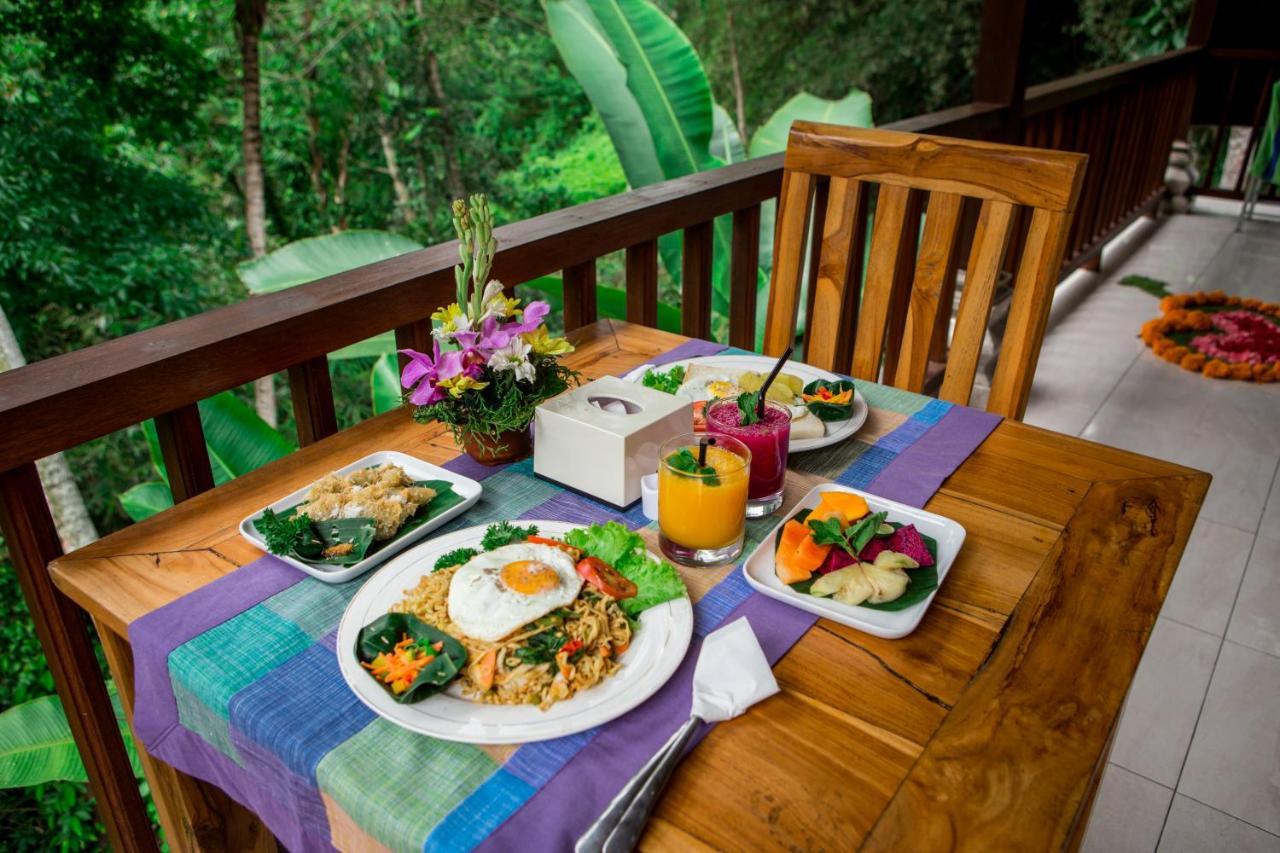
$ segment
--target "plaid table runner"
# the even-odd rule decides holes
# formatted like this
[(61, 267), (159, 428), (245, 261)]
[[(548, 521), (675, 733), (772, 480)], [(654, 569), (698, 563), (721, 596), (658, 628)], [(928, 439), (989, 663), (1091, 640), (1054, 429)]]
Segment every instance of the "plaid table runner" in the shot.
[[(258, 815), (290, 850), (374, 850), (568, 849), (624, 783), (688, 716), (693, 668), (703, 636), (728, 620), (748, 617), (770, 662), (776, 662), (817, 620), (804, 612), (754, 593), (737, 569), (684, 571), (695, 608), (695, 637), (679, 670), (657, 694), (629, 714), (589, 732), (522, 746), (477, 746), (441, 741), (405, 731), (374, 715), (345, 686), (335, 656), (336, 626), (362, 578), (342, 585), (324, 585), (268, 555), (134, 622), (129, 629), (136, 667), (136, 732), (148, 751), (184, 772), (214, 783)], [(792, 457), (790, 467), (920, 507), (999, 423), (994, 415), (871, 383), (856, 383), (872, 409), (866, 425), (854, 440)], [(485, 493), (473, 509), (441, 531), (519, 517), (589, 523), (617, 519), (634, 528), (652, 529), (637, 505), (625, 513), (533, 477), (530, 460), (501, 468), (484, 468), (461, 456), (445, 467), (482, 481)], [(654, 364), (727, 350), (721, 345), (692, 340), (654, 360)], [(747, 554), (779, 520), (776, 516), (748, 522)]]

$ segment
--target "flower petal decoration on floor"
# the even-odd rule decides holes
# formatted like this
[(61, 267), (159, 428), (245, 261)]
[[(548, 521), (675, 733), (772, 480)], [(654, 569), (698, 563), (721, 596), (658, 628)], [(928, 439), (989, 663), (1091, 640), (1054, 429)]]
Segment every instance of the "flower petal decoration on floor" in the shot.
[(1156, 355), (1169, 362), (1211, 378), (1233, 379), (1272, 382), (1280, 378), (1280, 305), (1251, 298), (1229, 296), (1220, 291), (1168, 295), (1160, 301), (1161, 316), (1144, 323), (1140, 336)]

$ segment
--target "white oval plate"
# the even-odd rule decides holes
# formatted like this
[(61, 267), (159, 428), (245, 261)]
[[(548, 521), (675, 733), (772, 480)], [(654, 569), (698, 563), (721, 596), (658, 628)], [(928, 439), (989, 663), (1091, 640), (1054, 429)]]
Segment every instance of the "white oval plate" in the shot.
[[(336, 566), (314, 565), (287, 555), (275, 555), (281, 560), (325, 583), (336, 584), (348, 581), (387, 561), (447, 522), (470, 509), (478, 500), (483, 490), (479, 482), (409, 455), (395, 451), (377, 451), (332, 472), (340, 475), (364, 468), (386, 464), (398, 465), (414, 480), (447, 480), (464, 500), (408, 534), (397, 539), (374, 554), (350, 566)], [(310, 483), (243, 519), (238, 527), (243, 538), (266, 553), (268, 549), (264, 537), (258, 532), (254, 523), (268, 509), (279, 512), (303, 503), (314, 483)]]
[(894, 639), (906, 636), (915, 630), (937, 594), (937, 589), (926, 599), (900, 611), (885, 611), (842, 603), (835, 600), (794, 591), (776, 576), (774, 555), (777, 535), (786, 522), (802, 509), (816, 507), (823, 492), (840, 491), (853, 493), (864, 498), (872, 512), (887, 511), (887, 520), (904, 524), (914, 524), (918, 530), (936, 540), (938, 585), (940, 589), (965, 539), (966, 531), (960, 524), (942, 516), (834, 483), (817, 485), (783, 517), (774, 529), (756, 548), (743, 565), (743, 572), (749, 584), (762, 594), (804, 610), (879, 637)]
[[(767, 374), (772, 368), (777, 359), (756, 355), (714, 355), (673, 361), (656, 367), (650, 364), (642, 365), (627, 373), (624, 380), (639, 383), (648, 369), (667, 370), (677, 365), (686, 366), (695, 362), (702, 365), (718, 366), (737, 371), (754, 371)], [(789, 452), (800, 452), (825, 447), (840, 442), (856, 433), (866, 421), (869, 411), (865, 398), (855, 389), (851, 417), (843, 421), (824, 422), (827, 433), (822, 438), (794, 439), (789, 444)], [(782, 371), (801, 377), (806, 384), (817, 379), (839, 382), (843, 377), (801, 362), (788, 361)]]
[[(687, 652), (693, 629), (693, 611), (687, 596), (649, 609), (640, 616), (640, 625), (628, 650), (619, 658), (624, 665), (614, 676), (543, 711), (534, 706), (507, 706), (478, 703), (465, 698), (456, 682), (445, 691), (415, 704), (399, 704), (360, 666), (354, 650), (360, 629), (382, 615), (427, 573), (441, 554), (459, 547), (478, 547), (487, 525), (481, 525), (442, 535), (396, 558), (370, 577), (349, 604), (340, 623), (337, 638), (338, 660), (343, 677), (360, 700), (380, 716), (404, 728), (441, 739), (478, 744), (505, 744), (535, 742), (580, 732), (611, 721), (648, 699), (672, 676)], [(559, 538), (577, 525), (557, 521), (521, 520), (520, 524), (536, 524), (541, 534)]]

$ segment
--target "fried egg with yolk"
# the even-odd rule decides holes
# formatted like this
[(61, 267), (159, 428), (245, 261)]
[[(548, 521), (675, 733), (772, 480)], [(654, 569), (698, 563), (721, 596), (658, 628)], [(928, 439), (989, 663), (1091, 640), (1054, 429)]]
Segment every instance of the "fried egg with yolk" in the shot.
[(732, 372), (699, 366), (689, 370), (683, 383), (677, 390), (677, 396), (694, 401), (718, 399), (726, 397), (736, 397), (740, 392), (737, 382), (738, 376)]
[(559, 548), (539, 544), (515, 543), (480, 554), (456, 570), (450, 584), (447, 606), (449, 618), (467, 637), (486, 642), (498, 641), (557, 608), (567, 606), (577, 597), (583, 583), (572, 557)]

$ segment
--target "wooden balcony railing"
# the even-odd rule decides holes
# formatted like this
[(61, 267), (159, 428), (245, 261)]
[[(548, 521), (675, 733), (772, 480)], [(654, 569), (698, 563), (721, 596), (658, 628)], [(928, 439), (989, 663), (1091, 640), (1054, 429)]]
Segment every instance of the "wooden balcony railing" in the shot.
[[(154, 849), (155, 844), (128, 764), (81, 612), (52, 585), (46, 566), (61, 553), (34, 461), (154, 417), (175, 500), (181, 502), (214, 485), (196, 402), (262, 376), (287, 370), (302, 444), (318, 441), (337, 430), (326, 354), (392, 328), (399, 346), (429, 347), (431, 311), (452, 298), (456, 245), (452, 241), (298, 287), (262, 296), (0, 374), (0, 523), (114, 846), (120, 849)], [(711, 314), (712, 220), (732, 216), (729, 342), (739, 346), (754, 345), (760, 206), (779, 193), (782, 157), (778, 154), (666, 182), (500, 227), (494, 276), (511, 284), (562, 270), (566, 327), (571, 329), (596, 320), (596, 258), (613, 251), (626, 250), (626, 319), (653, 326), (657, 318), (658, 237), (680, 231), (684, 237), (682, 329), (686, 334), (708, 336)], [(1087, 152), (1091, 156), (1082, 204), (1072, 231), (1066, 271), (1097, 256), (1103, 241), (1156, 202), (1170, 141), (1184, 128), (1197, 50), (1190, 49), (1031, 88), (1020, 105), (981, 102), (897, 122), (893, 128), (956, 136), (1019, 139), (1029, 144)], [(934, 346), (938, 358), (945, 355), (945, 315)]]
[[(1211, 48), (1203, 58), (1201, 77), (1204, 83), (1194, 105), (1191, 122), (1211, 128), (1197, 190), (1202, 195), (1233, 199), (1243, 199), (1245, 176), (1261, 139), (1263, 126), (1267, 120), (1273, 84), (1280, 78), (1280, 49), (1249, 49)], [(1215, 178), (1226, 157), (1232, 127), (1249, 127), (1249, 135), (1241, 158), (1242, 166), (1224, 187)], [(1279, 197), (1275, 184), (1267, 183), (1262, 187), (1261, 198), (1273, 201)]]

